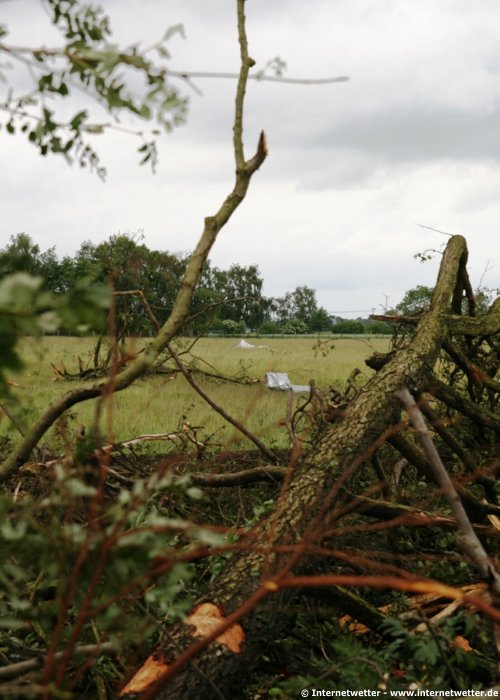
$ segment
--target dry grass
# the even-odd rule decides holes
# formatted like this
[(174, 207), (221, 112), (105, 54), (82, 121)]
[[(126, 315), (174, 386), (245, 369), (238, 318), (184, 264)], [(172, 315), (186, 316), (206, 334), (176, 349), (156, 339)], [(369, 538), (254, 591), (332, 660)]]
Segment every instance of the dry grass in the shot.
[[(388, 346), (388, 339), (344, 338), (330, 339), (290, 338), (255, 340), (251, 342), (267, 344), (267, 348), (248, 350), (234, 348), (236, 341), (230, 338), (204, 338), (197, 342), (192, 351), (200, 368), (227, 376), (244, 375), (262, 380), (267, 371), (288, 372), (292, 383), (307, 384), (312, 378), (320, 389), (327, 390), (329, 386), (341, 387), (354, 368), (358, 367), (367, 378), (372, 373), (364, 366), (364, 359), (375, 350), (384, 351)], [(249, 448), (249, 443), (209, 407), (193, 390), (181, 375), (173, 377), (160, 375), (137, 381), (132, 387), (109, 400), (103, 412), (100, 428), (105, 435), (111, 431), (114, 440), (123, 440), (145, 433), (162, 433), (176, 431), (187, 420), (193, 426), (199, 426), (199, 438), (204, 439), (211, 435), (211, 443), (232, 449)], [(82, 383), (55, 381), (50, 362), (60, 367), (63, 363), (70, 372), (78, 369), (78, 355), (84, 363), (91, 363), (93, 342), (91, 338), (54, 338), (34, 339), (28, 338), (21, 344), (26, 371), (13, 379), (21, 385), (15, 391), (24, 408), (18, 419), (26, 427), (40, 415), (47, 403), (60, 394)], [(264, 382), (252, 385), (240, 385), (199, 377), (198, 381), (213, 398), (272, 447), (284, 447), (287, 443), (286, 429), (278, 423), (286, 415), (287, 392), (276, 392), (266, 389)], [(83, 425), (91, 425), (95, 419), (97, 401), (89, 401), (74, 407), (69, 418), (47, 436), (51, 449), (62, 450), (62, 443)], [(0, 423), (0, 433), (16, 434), (4, 415)], [(187, 341), (181, 341), (179, 346), (184, 347)]]

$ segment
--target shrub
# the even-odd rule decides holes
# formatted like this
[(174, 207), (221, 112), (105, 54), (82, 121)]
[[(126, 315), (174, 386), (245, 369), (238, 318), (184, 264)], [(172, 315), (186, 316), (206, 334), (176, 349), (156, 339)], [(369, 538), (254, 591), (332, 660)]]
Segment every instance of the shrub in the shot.
[(298, 319), (290, 319), (290, 320), (281, 325), (281, 332), (285, 334), (289, 334), (294, 335), (303, 334), (307, 333), (308, 329), (306, 324), (302, 321)]
[(360, 321), (350, 320), (342, 320), (333, 325), (332, 332), (335, 334), (363, 334), (365, 331), (365, 327), (364, 323)]
[(281, 332), (281, 328), (279, 324), (269, 320), (265, 320), (262, 324), (259, 329), (259, 333), (262, 334), (272, 335)]
[(243, 321), (236, 322), (236, 321), (229, 319), (221, 320), (216, 322), (212, 325), (211, 330), (213, 332), (223, 333), (227, 335), (240, 335), (246, 333), (246, 327)]

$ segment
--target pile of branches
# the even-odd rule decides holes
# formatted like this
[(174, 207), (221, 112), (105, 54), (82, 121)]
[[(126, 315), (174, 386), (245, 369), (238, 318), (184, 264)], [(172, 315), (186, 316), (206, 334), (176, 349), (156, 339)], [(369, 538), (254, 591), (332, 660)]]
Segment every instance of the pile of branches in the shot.
[[(500, 619), (500, 576), (495, 565), (499, 539), (500, 507), (497, 500), (496, 474), (500, 464), (498, 453), (500, 381), (496, 378), (500, 367), (500, 298), (494, 302), (486, 315), (476, 317), (474, 299), (466, 268), (467, 252), (465, 240), (455, 235), (444, 252), (430, 310), (412, 321), (413, 332), (405, 334), (406, 341), (386, 356), (376, 358), (377, 373), (325, 428), (312, 446), (301, 452), (298, 444), (289, 465), (282, 467), (282, 486), (273, 511), (240, 536), (240, 551), (205, 591), (187, 621), (172, 628), (121, 692), (121, 698), (197, 698), (202, 693), (214, 698), (234, 691), (250, 673), (261, 652), (286, 631), (278, 611), (291, 604), (297, 590), (327, 588), (335, 592), (338, 606), (380, 635), (382, 615), (359, 593), (354, 603), (345, 587), (391, 589), (414, 593), (433, 592), (483, 613), (495, 626)], [(466, 590), (420, 575), (402, 548), (399, 534), (402, 528), (417, 541), (423, 527), (456, 533), (454, 550), (440, 553), (457, 566), (465, 563), (471, 581), (482, 586)], [(381, 530), (389, 534), (386, 551), (367, 554), (375, 542), (379, 546)], [(232, 633), (240, 640), (236, 643), (225, 636)], [(440, 557), (439, 547), (433, 547), (432, 556)], [(213, 622), (207, 627), (202, 621), (208, 616)], [(192, 672), (191, 659), (196, 659), (196, 673)], [(255, 481), (264, 477), (255, 471)]]

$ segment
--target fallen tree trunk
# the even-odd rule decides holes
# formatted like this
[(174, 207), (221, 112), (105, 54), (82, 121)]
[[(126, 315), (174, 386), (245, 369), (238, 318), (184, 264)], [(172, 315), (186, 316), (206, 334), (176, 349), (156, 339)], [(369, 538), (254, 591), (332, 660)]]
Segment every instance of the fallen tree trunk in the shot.
[[(443, 344), (450, 337), (450, 328), (481, 334), (481, 318), (462, 319), (449, 313), (457, 308), (457, 297), (469, 287), (465, 271), (467, 252), (465, 239), (455, 235), (449, 242), (443, 256), (430, 310), (420, 320), (410, 344), (393, 355), (347, 407), (343, 419), (328, 428), (314, 449), (290, 469), (274, 512), (259, 523), (244, 541), (247, 549), (235, 557), (207, 590), (202, 602), (212, 607), (221, 624), (227, 627), (234, 618), (246, 613), (240, 627), (234, 624), (228, 628), (241, 634), (240, 642), (233, 647), (221, 637), (202, 648), (203, 642), (197, 642), (196, 664), (187, 664), (194, 638), (206, 636), (195, 609), (188, 622), (175, 626), (121, 693), (120, 698), (178, 698), (183, 700), (228, 697), (239, 687), (258, 658), (259, 650), (283, 629), (283, 616), (280, 611), (292, 593), (281, 588), (280, 580), (304, 565), (303, 551), (320, 541), (327, 521), (331, 522), (335, 515), (334, 508), (343, 484), (350, 480), (387, 438), (397, 430), (401, 420), (401, 406), (394, 392), (406, 386), (415, 394), (433, 377), (432, 371)], [(493, 328), (491, 319), (496, 316), (496, 306), (485, 318), (486, 333), (500, 332), (500, 322)], [(286, 555), (275, 550), (278, 545), (296, 546), (294, 553)], [(495, 431), (497, 424), (493, 420), (489, 424)]]

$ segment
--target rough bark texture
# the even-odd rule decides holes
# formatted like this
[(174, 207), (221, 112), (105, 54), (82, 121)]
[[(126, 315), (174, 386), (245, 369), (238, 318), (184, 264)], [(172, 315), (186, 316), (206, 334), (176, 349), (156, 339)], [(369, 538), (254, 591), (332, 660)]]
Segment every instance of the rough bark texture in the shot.
[[(277, 545), (303, 545), (315, 542), (322, 531), (321, 525), (335, 504), (335, 498), (340, 486), (365, 464), (375, 448), (382, 443), (401, 419), (401, 405), (394, 393), (404, 386), (417, 393), (428, 381), (443, 344), (449, 336), (449, 327), (479, 331), (481, 319), (462, 319), (450, 314), (450, 310), (459, 308), (457, 288), (464, 289), (464, 272), (467, 255), (465, 240), (458, 235), (450, 240), (444, 254), (430, 310), (420, 319), (411, 343), (392, 357), (368, 383), (347, 408), (343, 420), (330, 426), (315, 448), (298, 463), (276, 506), (275, 512), (260, 522), (247, 539), (248, 550), (235, 557), (206, 593), (204, 599), (218, 606), (226, 617), (246, 604), (249, 598), (269, 582), (277, 591), (251, 610), (242, 622), (245, 638), (241, 653), (233, 653), (219, 643), (212, 642), (196, 656), (196, 662), (179, 670), (164, 682), (164, 672), (167, 666), (171, 666), (193, 642), (193, 628), (184, 624), (178, 625), (152, 655), (165, 666), (154, 685), (143, 684), (144, 695), (124, 692), (121, 698), (156, 697), (162, 700), (232, 697), (258, 659), (262, 644), (282, 631), (285, 618), (281, 613), (282, 606), (286, 606), (290, 592), (279, 590), (279, 577), (296, 568), (299, 556), (290, 557), (272, 550)], [(480, 416), (492, 429), (497, 430), (498, 419), (484, 413)], [(489, 313), (485, 322), (488, 332), (492, 331), (491, 318), (497, 311)], [(267, 553), (261, 549), (268, 545)]]

